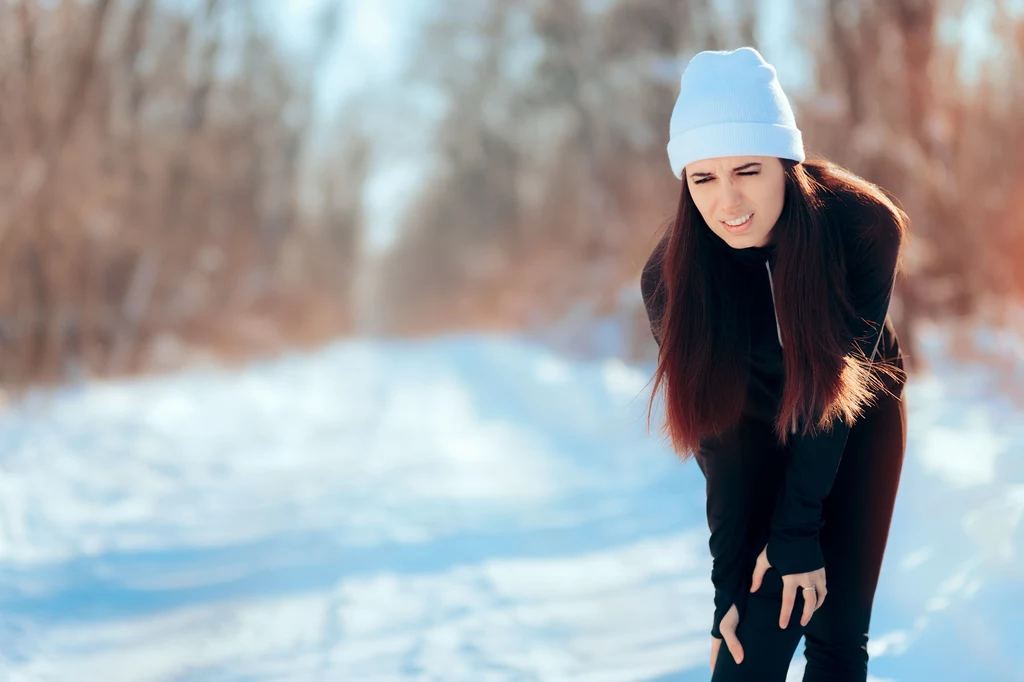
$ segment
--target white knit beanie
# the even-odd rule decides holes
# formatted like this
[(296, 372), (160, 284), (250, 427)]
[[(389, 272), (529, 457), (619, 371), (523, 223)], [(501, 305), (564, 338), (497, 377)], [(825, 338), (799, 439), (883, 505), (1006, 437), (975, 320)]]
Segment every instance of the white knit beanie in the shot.
[(801, 162), (805, 160), (802, 137), (789, 102), (778, 81), (775, 68), (766, 62), (754, 48), (745, 47), (730, 51), (702, 51), (690, 60), (682, 76), (680, 90), (670, 121), (670, 139), (667, 149), (671, 167), (676, 177), (682, 179), (684, 166), (694, 161), (727, 156), (772, 156)]

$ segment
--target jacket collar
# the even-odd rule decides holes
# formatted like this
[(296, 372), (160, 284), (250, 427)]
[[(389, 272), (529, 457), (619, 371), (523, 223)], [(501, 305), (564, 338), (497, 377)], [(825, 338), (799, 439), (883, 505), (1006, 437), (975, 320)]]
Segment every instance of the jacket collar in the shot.
[(727, 250), (729, 255), (734, 261), (743, 265), (756, 266), (762, 266), (767, 260), (773, 267), (776, 259), (777, 246), (774, 242), (770, 242), (766, 245), (761, 247), (749, 247), (742, 249), (738, 249), (730, 247)]

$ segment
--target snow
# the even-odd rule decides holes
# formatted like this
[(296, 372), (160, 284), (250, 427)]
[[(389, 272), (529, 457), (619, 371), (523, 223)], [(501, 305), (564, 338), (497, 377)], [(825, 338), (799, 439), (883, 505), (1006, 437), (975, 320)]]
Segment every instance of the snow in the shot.
[[(712, 599), (702, 477), (694, 464), (679, 465), (656, 430), (647, 435), (644, 414), (653, 367), (609, 358), (574, 360), (534, 341), (498, 336), (453, 336), (418, 342), (356, 340), (236, 371), (202, 370), (167, 377), (75, 387), (0, 416), (0, 677), (16, 681), (57, 680), (359, 680), (678, 682), (706, 679)], [(924, 340), (933, 370), (907, 387), (911, 426), (902, 484), (873, 616), (870, 647), (872, 681), (1022, 680), (1024, 655), (1016, 644), (1024, 629), (1017, 607), (1024, 598), (1021, 547), (1024, 506), (1024, 422), (1019, 408), (993, 390), (1006, 372), (949, 360), (939, 330)], [(798, 652), (789, 679), (800, 679), (803, 658)]]

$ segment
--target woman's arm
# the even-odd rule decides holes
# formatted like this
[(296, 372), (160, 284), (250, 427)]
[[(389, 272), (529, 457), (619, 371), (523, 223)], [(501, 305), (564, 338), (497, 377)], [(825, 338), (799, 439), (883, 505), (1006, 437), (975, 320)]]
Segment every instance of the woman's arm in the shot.
[[(808, 572), (824, 567), (824, 562), (818, 542), (818, 534), (822, 524), (821, 513), (823, 501), (830, 491), (851, 429), (840, 418), (833, 422), (831, 430), (814, 436), (797, 435), (793, 439), (783, 492), (773, 515), (771, 538), (767, 550), (768, 562), (783, 575)], [(848, 262), (848, 277), (852, 300), (857, 316), (852, 330), (856, 346), (867, 358), (872, 359), (879, 344), (894, 285), (901, 243), (901, 231), (895, 223), (887, 223), (878, 227), (854, 249)]]
[[(710, 532), (709, 548), (713, 559), (712, 582), (715, 588), (715, 612), (711, 633), (715, 638), (722, 638), (720, 627), (723, 618), (734, 603), (742, 617), (750, 576), (750, 567), (744, 561), (745, 540), (752, 496), (752, 485), (749, 463), (743, 461), (745, 447), (739, 429), (734, 429), (720, 436), (702, 439), (700, 451), (696, 455), (697, 462), (706, 479), (707, 503), (707, 519)], [(641, 275), (641, 290), (653, 337), (659, 346), (661, 341), (660, 329), (665, 307), (665, 291), (661, 284), (661, 260), (666, 238), (662, 239), (648, 260)]]
[(706, 479), (706, 515), (710, 532), (709, 547), (713, 559), (711, 579), (715, 589), (715, 610), (711, 633), (713, 637), (722, 638), (720, 625), (731, 606), (735, 605), (741, 620), (744, 613), (753, 565), (746, 553), (746, 538), (751, 511), (751, 503), (755, 494), (750, 458), (751, 444), (744, 437), (741, 428), (734, 428), (719, 436), (703, 438), (695, 458)]

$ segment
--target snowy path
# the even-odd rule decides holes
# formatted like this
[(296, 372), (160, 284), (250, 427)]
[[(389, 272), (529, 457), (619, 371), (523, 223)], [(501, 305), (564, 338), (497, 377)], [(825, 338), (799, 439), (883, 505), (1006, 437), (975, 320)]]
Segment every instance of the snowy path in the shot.
[[(0, 674), (8, 680), (198, 681), (273, 680), (435, 680), (447, 682), (705, 680), (711, 600), (702, 479), (695, 465), (680, 466), (642, 424), (651, 367), (629, 367), (616, 360), (573, 364), (530, 344), (508, 338), (458, 337), (413, 344), (352, 342), (237, 373), (204, 373), (63, 391), (48, 406), (0, 417)], [(991, 395), (992, 372), (939, 364), (941, 370), (910, 385), (910, 448), (872, 628), (872, 675), (878, 680), (1024, 680), (1022, 525), (1024, 499), (1024, 415)]]

